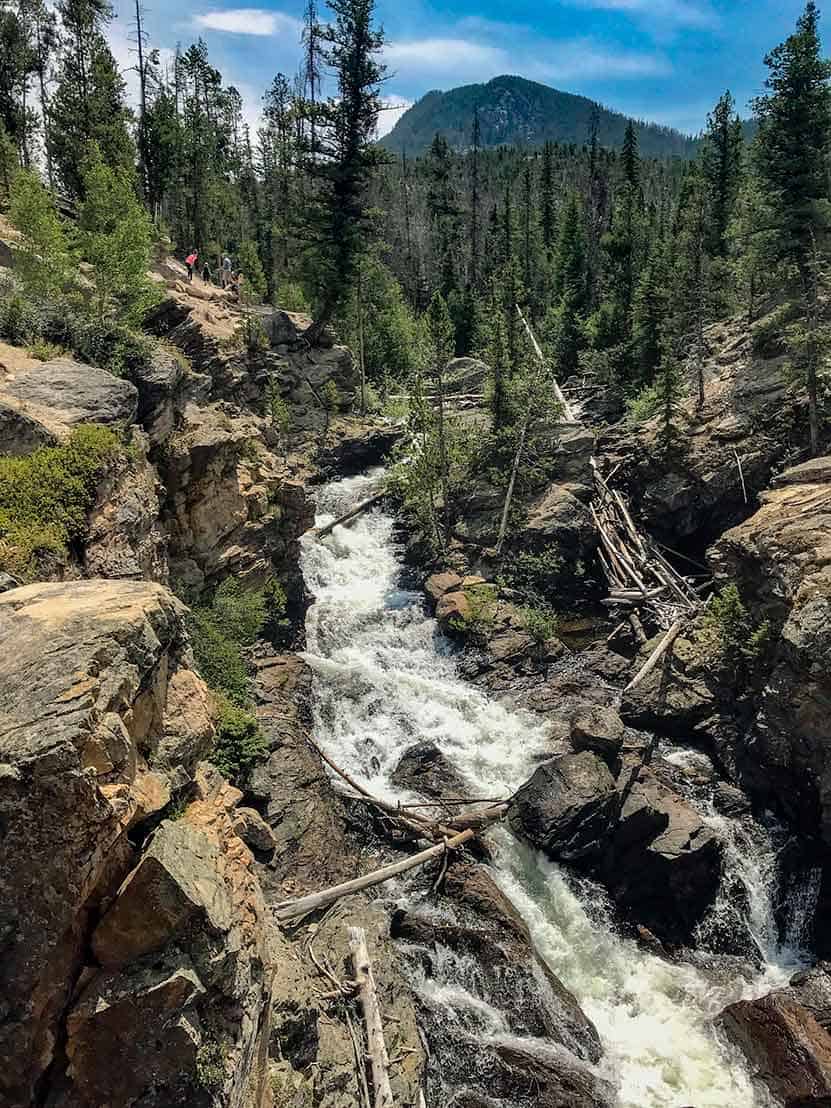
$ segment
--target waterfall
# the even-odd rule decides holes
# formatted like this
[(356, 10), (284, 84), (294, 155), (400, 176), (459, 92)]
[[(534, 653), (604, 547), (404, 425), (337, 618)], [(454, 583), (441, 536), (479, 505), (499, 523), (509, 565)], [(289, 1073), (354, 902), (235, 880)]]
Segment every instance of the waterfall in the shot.
[[(303, 571), (314, 600), (307, 619), (307, 659), (315, 674), (314, 718), (317, 741), (345, 768), (379, 796), (406, 799), (390, 780), (401, 754), (416, 742), (432, 739), (466, 779), (474, 796), (506, 796), (528, 778), (546, 746), (546, 724), (535, 717), (505, 707), (464, 682), (457, 674), (454, 650), (425, 611), (422, 597), (401, 587), (402, 567), (391, 517), (376, 508), (322, 542), (304, 539)], [(691, 965), (664, 961), (615, 933), (602, 891), (585, 882), (576, 886), (561, 870), (500, 828), (492, 832), (495, 878), (525, 920), (540, 954), (575, 996), (598, 1030), (604, 1046), (603, 1074), (617, 1087), (620, 1108), (751, 1108), (771, 1104), (765, 1093), (754, 1088), (740, 1059), (713, 1031), (710, 1018), (722, 1007), (743, 995), (748, 985), (726, 966), (718, 983)], [(445, 1010), (448, 1018), (466, 1022), (479, 1036), (506, 1036), (506, 1015), (484, 1004), (468, 971), (451, 959), (428, 981), (413, 974), (413, 985), (426, 1004)], [(325, 523), (373, 492), (378, 473), (334, 483), (320, 490), (318, 524)], [(760, 950), (767, 943), (760, 924)], [(536, 1049), (554, 1049), (536, 1039)]]

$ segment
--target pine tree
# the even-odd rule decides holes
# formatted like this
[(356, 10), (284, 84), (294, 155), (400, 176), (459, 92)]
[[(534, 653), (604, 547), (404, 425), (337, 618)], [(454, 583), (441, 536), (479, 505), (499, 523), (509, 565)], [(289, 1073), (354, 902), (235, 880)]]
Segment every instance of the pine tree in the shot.
[(63, 27), (62, 46), (57, 88), (50, 104), (52, 158), (59, 177), (66, 191), (75, 198), (83, 196), (84, 164), (90, 143), (95, 143), (104, 162), (115, 169), (130, 170), (134, 162), (134, 148), (127, 125), (129, 115), (124, 102), (124, 84), (105, 38), (104, 31), (111, 18), (111, 11), (105, 0), (60, 0), (58, 7)]
[(711, 257), (726, 258), (728, 251), (727, 232), (741, 185), (743, 140), (741, 122), (736, 112), (733, 98), (728, 89), (723, 95), (709, 116), (702, 146), (701, 163), (708, 201), (706, 248)]
[(543, 145), (540, 189), (542, 241), (546, 251), (550, 253), (553, 249), (555, 238), (555, 201), (553, 167), (553, 146), (549, 141)]
[(330, 0), (329, 6), (337, 19), (322, 31), (326, 61), (336, 76), (338, 94), (321, 110), (318, 148), (307, 161), (307, 169), (317, 186), (313, 201), (308, 205), (307, 228), (315, 247), (313, 278), (317, 293), (316, 320), (306, 337), (313, 343), (346, 296), (369, 231), (368, 185), (380, 159), (374, 141), (380, 107), (380, 85), (386, 68), (377, 59), (384, 43), (383, 32), (374, 27), (375, 0)]
[(451, 509), (450, 496), (450, 479), (448, 437), (445, 417), (444, 378), (445, 369), (454, 352), (454, 329), (446, 304), (440, 292), (435, 292), (427, 311), (427, 323), (431, 350), (432, 372), (436, 387), (437, 407), (436, 412), (445, 535), (449, 530), (449, 522)]
[[(755, 147), (755, 164), (776, 222), (778, 255), (781, 261), (793, 265), (799, 276), (799, 291), (806, 325), (819, 327), (817, 259), (828, 224), (829, 189), (827, 164), (831, 126), (831, 62), (821, 57), (818, 30), (818, 10), (813, 0), (809, 0), (793, 34), (764, 59), (770, 73), (766, 81), (767, 93), (754, 102), (760, 125)], [(808, 397), (811, 447), (814, 454), (819, 450), (819, 423), (817, 393), (819, 338), (806, 344), (811, 356), (800, 358)]]
[(553, 290), (555, 295), (555, 307), (547, 316), (544, 331), (552, 353), (556, 376), (562, 380), (577, 370), (580, 350), (583, 344), (583, 327), (586, 305), (586, 250), (583, 207), (576, 192), (572, 191), (567, 198), (561, 217), (557, 245)]
[(480, 251), (481, 247), (480, 238), (481, 227), (479, 163), (481, 147), (481, 130), (478, 105), (474, 109), (474, 114), (471, 141), (471, 191), (470, 214), (470, 286), (477, 291), (479, 287), (481, 265), (480, 260)]
[(664, 243), (656, 238), (653, 243), (647, 260), (643, 268), (634, 294), (633, 307), (632, 351), (637, 370), (637, 387), (650, 386), (661, 361), (662, 337), (668, 313), (668, 277)]
[(239, 247), (238, 258), (239, 269), (253, 294), (260, 300), (267, 294), (267, 284), (265, 275), (259, 255), (256, 243), (250, 238), (245, 238)]
[(437, 132), (431, 145), (428, 157), (428, 189), (426, 199), (431, 228), (434, 273), (437, 277), (439, 286), (445, 299), (457, 286), (456, 261), (458, 249), (458, 227), (460, 211), (452, 179), (452, 154), (446, 139)]
[(153, 235), (151, 222), (136, 193), (134, 171), (108, 165), (96, 146), (87, 149), (82, 186), (83, 200), (79, 208), (78, 239), (82, 256), (91, 268), (95, 291), (94, 297), (98, 318), (103, 321), (108, 315), (136, 326), (158, 297), (158, 290), (148, 276)]

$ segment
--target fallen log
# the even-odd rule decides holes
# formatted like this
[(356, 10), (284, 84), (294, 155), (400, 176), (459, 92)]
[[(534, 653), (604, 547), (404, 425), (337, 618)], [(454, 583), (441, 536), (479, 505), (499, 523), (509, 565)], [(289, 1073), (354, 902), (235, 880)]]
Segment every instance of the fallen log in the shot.
[(349, 927), (350, 946), (366, 1031), (368, 1054), (370, 1059), (374, 1097), (374, 1108), (395, 1108), (389, 1076), (389, 1058), (386, 1046), (380, 1008), (367, 947), (365, 929), (358, 927)]
[(673, 643), (682, 629), (684, 623), (684, 619), (678, 619), (670, 627), (644, 665), (624, 689), (624, 693), (630, 691), (642, 682), (654, 668)]
[(469, 828), (431, 847), (412, 856), (336, 886), (289, 901), (282, 902), (274, 906), (274, 915), (278, 922), (284, 923), (326, 907), (345, 896), (365, 890), (422, 865), (446, 851), (462, 845), (474, 837), (475, 832)]
[(321, 539), (332, 533), (334, 529), (347, 523), (382, 501), (387, 493), (381, 492), (362, 502), (352, 509), (334, 521), (319, 528), (314, 529), (317, 538)]

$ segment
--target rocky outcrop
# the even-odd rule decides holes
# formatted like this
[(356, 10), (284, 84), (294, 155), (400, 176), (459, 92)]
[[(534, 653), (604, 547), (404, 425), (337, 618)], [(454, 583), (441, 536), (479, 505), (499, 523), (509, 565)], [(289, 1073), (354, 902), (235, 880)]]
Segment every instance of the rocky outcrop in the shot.
[(70, 1089), (57, 1104), (145, 1104), (159, 1108), (190, 1104), (199, 1092), (209, 1092), (230, 1106), (242, 1106), (247, 1095), (262, 1014), (270, 998), (265, 970), (272, 957), (271, 936), (261, 891), (253, 871), (253, 857), (235, 833), (234, 810), (242, 794), (230, 787), (210, 765), (202, 765), (195, 771), (194, 798), (177, 821), (165, 820), (103, 914), (90, 939), (96, 966), (85, 969), (67, 1019), (66, 1076)]
[(98, 487), (95, 504), (90, 511), (83, 553), (84, 573), (88, 577), (133, 578), (166, 582), (169, 574), (166, 535), (160, 523), (160, 496), (163, 492), (155, 469), (148, 460), (148, 444), (146, 436), (135, 428), (132, 433), (129, 453), (108, 470)]
[(782, 808), (794, 824), (808, 832), (819, 832), (827, 845), (831, 840), (831, 714), (828, 710), (831, 687), (831, 458), (818, 459), (787, 471), (761, 499), (763, 505), (749, 520), (724, 534), (709, 554), (720, 578), (736, 581), (744, 601), (758, 620), (769, 619), (774, 638), (769, 673), (755, 719), (744, 742), (743, 770), (747, 784), (762, 800)]
[(646, 927), (664, 943), (679, 945), (687, 942), (716, 899), (721, 881), (721, 845), (696, 810), (679, 795), (664, 785), (648, 769), (640, 768), (634, 774), (625, 766), (617, 783), (621, 791), (621, 809), (598, 872), (616, 903), (627, 917)]
[(787, 1108), (821, 1108), (831, 1102), (831, 1036), (816, 1020), (812, 1014), (783, 991), (778, 991), (755, 1001), (740, 1001), (726, 1008), (718, 1020), (727, 1035), (744, 1053), (755, 1076), (764, 1082), (777, 1100)]
[(37, 445), (51, 444), (66, 438), (73, 427), (85, 422), (126, 427), (135, 420), (138, 404), (138, 395), (135, 387), (129, 382), (116, 377), (104, 370), (79, 363), (67, 357), (44, 362), (34, 362), (20, 369), (0, 374), (0, 427), (3, 431), (3, 448), (5, 452), (18, 454), (27, 452)]
[[(90, 922), (131, 866), (135, 851), (126, 832), (165, 805), (177, 783), (155, 768), (154, 745), (167, 727), (169, 690), (183, 674), (201, 686), (190, 670), (182, 606), (159, 584), (97, 580), (27, 586), (0, 594), (0, 639), (15, 646), (0, 657), (0, 822), (3, 828), (0, 892), (3, 920), (2, 991), (7, 1012), (0, 1028), (0, 1087), (13, 1103), (29, 1104), (33, 1087), (53, 1060), (63, 1011), (82, 965)], [(203, 700), (204, 718), (196, 726), (203, 739), (193, 758), (203, 756), (213, 733)]]
[[(692, 383), (698, 366), (689, 364), (690, 387), (688, 398), (683, 402), (681, 449), (667, 465), (663, 451), (655, 449), (660, 424), (657, 418), (632, 429), (622, 424), (602, 433), (598, 445), (605, 470), (616, 469), (615, 483), (627, 494), (637, 519), (655, 536), (675, 545), (686, 538), (702, 545), (745, 518), (752, 509), (754, 498), (767, 486), (772, 474), (807, 443), (807, 421), (804, 396), (788, 381), (784, 357), (777, 353), (770, 357), (754, 353), (752, 337), (743, 319), (711, 325), (704, 334), (711, 353), (704, 363), (705, 401), (702, 409), (697, 407), (697, 388)], [(741, 459), (742, 475), (751, 507), (745, 499), (735, 454)]]

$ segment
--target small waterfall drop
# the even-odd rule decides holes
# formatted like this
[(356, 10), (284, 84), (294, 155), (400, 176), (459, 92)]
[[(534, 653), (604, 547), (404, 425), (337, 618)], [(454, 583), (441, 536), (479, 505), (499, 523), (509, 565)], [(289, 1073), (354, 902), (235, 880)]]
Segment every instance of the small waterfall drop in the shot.
[[(340, 764), (377, 794), (391, 799), (403, 796), (390, 779), (401, 755), (418, 741), (433, 740), (480, 797), (507, 795), (529, 777), (546, 746), (546, 727), (539, 719), (506, 708), (458, 678), (453, 650), (424, 609), (422, 596), (400, 588), (402, 569), (391, 517), (376, 508), (322, 542), (304, 539), (303, 571), (315, 601), (307, 616), (307, 659), (315, 673), (315, 724), (317, 740)], [(665, 962), (615, 933), (602, 892), (587, 882), (576, 887), (561, 870), (500, 828), (492, 832), (495, 878), (525, 920), (541, 956), (575, 996), (600, 1033), (604, 1048), (603, 1073), (617, 1088), (619, 1108), (762, 1108), (772, 1102), (754, 1086), (737, 1054), (717, 1037), (710, 1020), (722, 1007), (751, 991), (765, 992), (765, 973), (752, 983), (730, 977), (728, 969), (717, 983), (690, 964)], [(414, 972), (413, 985), (426, 1003), (469, 1025), (472, 1033), (495, 1039), (506, 1036), (509, 1020), (482, 1001), (465, 969), (450, 960), (428, 980)], [(318, 524), (326, 523), (372, 492), (378, 476), (372, 474), (328, 485), (320, 490)], [(762, 895), (749, 912), (764, 958), (772, 947)], [(555, 1049), (538, 1039), (534, 1048)]]

